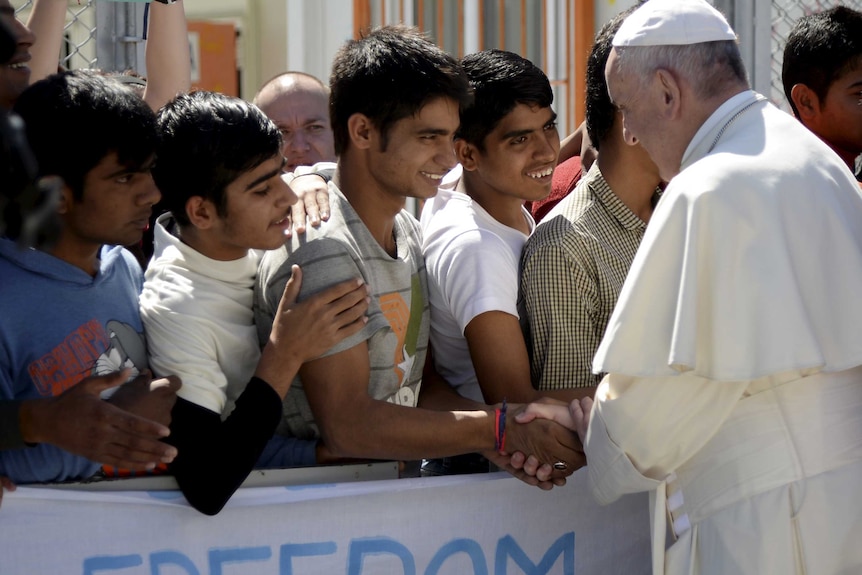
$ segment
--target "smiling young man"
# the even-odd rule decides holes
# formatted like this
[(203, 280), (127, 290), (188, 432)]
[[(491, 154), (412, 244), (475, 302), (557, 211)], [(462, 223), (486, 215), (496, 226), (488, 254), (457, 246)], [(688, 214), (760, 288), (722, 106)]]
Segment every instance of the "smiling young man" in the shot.
[[(528, 60), (508, 51), (488, 50), (468, 55), (461, 61), (474, 92), (474, 102), (463, 111), (454, 149), (460, 165), (449, 174), (435, 197), (427, 202), (422, 213), (423, 247), (428, 272), (431, 313), (431, 340), (437, 372), (462, 396), (481, 403), (528, 402), (541, 397), (530, 383), (529, 362), (517, 311), (519, 263), (522, 247), (536, 226), (523, 202), (541, 200), (549, 193), (560, 146), (550, 84), (544, 73)], [(423, 473), (462, 473), (488, 469), (485, 461), (474, 455), (425, 461)], [(579, 395), (567, 392), (560, 399), (570, 400)]]
[[(110, 399), (114, 405), (167, 425), (178, 382), (159, 382), (151, 394), (143, 332), (137, 304), (142, 282), (141, 270), (131, 254), (120, 246), (139, 241), (153, 205), (161, 197), (150, 174), (157, 140), (155, 115), (137, 96), (116, 81), (83, 72), (60, 73), (34, 84), (18, 98), (15, 110), (25, 121), (27, 136), (41, 175), (57, 175), (64, 180), (57, 209), (62, 226), (56, 244), (43, 250), (20, 249), (15, 242), (0, 239), (0, 318), (0, 399), (15, 400), (58, 397), (90, 376), (107, 375), (127, 368), (126, 376), (136, 376), (132, 384), (123, 385)], [(49, 445), (0, 452), (0, 473), (18, 482), (61, 481), (91, 477), (100, 464)], [(64, 136), (87, 134), (88, 146), (69, 146)], [(175, 450), (166, 446), (165, 462)]]
[[(321, 437), (337, 457), (409, 460), (495, 450), (495, 410), (460, 397), (434, 377), (422, 380), (428, 344), (429, 317), (425, 268), (418, 222), (404, 210), (406, 197), (433, 198), (443, 177), (456, 164), (453, 143), (461, 109), (469, 102), (469, 87), (459, 63), (410, 27), (390, 26), (377, 29), (358, 41), (349, 41), (336, 56), (331, 77), (330, 111), (339, 161), (332, 184), (331, 219), (263, 258), (258, 286), (257, 326), (265, 340), (292, 264), (301, 264), (306, 272), (301, 298), (358, 273), (373, 290), (368, 323), (363, 330), (329, 350), (322, 358), (304, 364), (285, 402), (284, 431), (296, 437)], [(542, 462), (573, 461), (578, 457), (570, 444), (572, 438), (554, 428), (534, 429), (513, 425), (510, 410), (505, 447), (535, 454)]]
[(16, 47), (12, 58), (7, 62), (0, 65), (0, 109), (11, 109), (17, 99), (25, 89), (29, 86), (31, 73), (28, 63), (31, 59), (30, 50), (36, 39), (32, 31), (15, 17), (15, 9), (8, 0), (0, 0), (0, 18), (9, 31), (14, 35)]
[(294, 302), (302, 277), (294, 266), (278, 311), (260, 351), (252, 309), (254, 284), (261, 251), (282, 246), (289, 221), (287, 215), (296, 197), (281, 176), (284, 162), (278, 128), (257, 108), (237, 98), (202, 91), (176, 97), (159, 112), (159, 163), (153, 172), (170, 212), (158, 218), (155, 233), (155, 253), (147, 271), (141, 302), (141, 315), (146, 328), (151, 364), (156, 372), (177, 373), (186, 382), (173, 413), (170, 441), (181, 453), (170, 467), (189, 502), (203, 513), (216, 514), (253, 468), (316, 464), (315, 442), (272, 436), (281, 418), (281, 401), (300, 365), (364, 326), (367, 292), (359, 280), (348, 279), (298, 305)]
[[(422, 213), (423, 249), (428, 270), (431, 311), (431, 336), (437, 370), (461, 395), (480, 402), (527, 401), (532, 398), (528, 365), (516, 308), (518, 288), (518, 266), (522, 247), (536, 225), (523, 203), (543, 199), (549, 192), (560, 144), (556, 127), (556, 115), (551, 107), (553, 95), (546, 75), (529, 61), (508, 51), (490, 50), (466, 56), (462, 62), (474, 92), (474, 102), (463, 112), (455, 148), (460, 166), (452, 171), (433, 199), (426, 203)], [(523, 381), (513, 389), (505, 381), (523, 376)]]

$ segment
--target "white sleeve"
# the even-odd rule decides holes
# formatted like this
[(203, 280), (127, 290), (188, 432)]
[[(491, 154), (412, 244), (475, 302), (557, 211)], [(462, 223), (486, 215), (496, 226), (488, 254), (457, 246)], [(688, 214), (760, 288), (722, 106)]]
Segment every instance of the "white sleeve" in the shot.
[(435, 274), (431, 281), (436, 281), (449, 309), (463, 334), (466, 327), (476, 316), (489, 311), (501, 311), (517, 317), (518, 273), (518, 262), (511, 253), (511, 249), (497, 236), (474, 229), (455, 238), (443, 248), (430, 255), (426, 252), (429, 274)]
[(585, 446), (589, 475), (594, 495), (600, 503), (607, 504), (625, 494), (655, 489), (676, 469), (698, 452), (728, 417), (750, 382), (718, 382), (687, 374), (671, 377), (638, 378), (609, 373), (597, 389)]

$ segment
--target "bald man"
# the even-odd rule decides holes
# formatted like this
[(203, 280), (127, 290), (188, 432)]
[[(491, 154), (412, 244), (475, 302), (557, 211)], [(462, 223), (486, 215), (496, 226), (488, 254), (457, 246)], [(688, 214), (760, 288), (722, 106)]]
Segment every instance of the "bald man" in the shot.
[(335, 162), (336, 158), (328, 110), (329, 90), (322, 82), (313, 76), (300, 72), (286, 72), (272, 79), (263, 86), (255, 97), (253, 101), (277, 126), (282, 134), (283, 142), (282, 152), (286, 159), (285, 171), (294, 172), (299, 165), (311, 165), (323, 161)]

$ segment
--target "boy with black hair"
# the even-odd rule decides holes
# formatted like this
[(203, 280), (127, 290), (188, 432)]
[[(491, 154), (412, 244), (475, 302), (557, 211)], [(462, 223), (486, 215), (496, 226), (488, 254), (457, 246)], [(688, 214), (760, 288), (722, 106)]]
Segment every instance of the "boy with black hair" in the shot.
[(548, 79), (536, 65), (512, 52), (488, 50), (465, 56), (461, 61), (474, 92), (474, 102), (462, 112), (460, 127), (454, 144), (459, 166), (449, 174), (435, 197), (426, 203), (422, 213), (423, 249), (428, 270), (431, 311), (431, 336), (437, 370), (462, 396), (481, 402), (495, 403), (504, 400), (523, 402), (533, 400), (526, 352), (518, 321), (517, 304), (519, 259), (523, 245), (536, 226), (523, 202), (543, 199), (549, 192), (560, 145), (552, 103), (553, 95)]
[[(454, 144), (459, 166), (448, 175), (437, 195), (426, 203), (421, 218), (431, 306), (431, 341), (437, 370), (459, 394), (479, 402), (496, 403), (501, 401), (530, 402), (543, 396), (531, 386), (528, 356), (517, 311), (519, 264), (522, 247), (536, 225), (523, 202), (541, 200), (549, 193), (560, 147), (551, 87), (546, 75), (530, 61), (512, 52), (488, 50), (465, 56), (461, 61), (474, 92), (474, 100), (461, 114), (461, 124)], [(452, 474), (486, 470), (487, 464), (474, 454), (424, 462), (424, 474)], [(566, 390), (556, 395), (567, 402), (582, 394)]]
[[(782, 79), (785, 94), (794, 114), (802, 123), (831, 147), (852, 170), (856, 169), (855, 160), (862, 152), (862, 13), (844, 6), (837, 7), (800, 18), (790, 33), (784, 52)], [(862, 178), (862, 172), (858, 172), (857, 179)]]
[[(83, 72), (57, 74), (32, 85), (18, 99), (15, 110), (25, 122), (27, 136), (41, 174), (59, 176), (64, 180), (57, 209), (62, 225), (56, 244), (45, 250), (21, 250), (12, 240), (0, 239), (0, 318), (0, 398), (17, 400), (58, 396), (88, 377), (123, 371), (127, 377), (139, 376), (119, 388), (109, 401), (122, 408), (167, 426), (179, 382), (175, 379), (152, 382), (147, 369), (146, 349), (137, 303), (143, 273), (131, 254), (119, 246), (139, 241), (153, 205), (161, 197), (150, 175), (157, 139), (154, 113), (137, 96), (115, 81)], [(43, 445), (0, 452), (0, 473), (20, 483), (73, 480), (90, 477), (99, 469), (99, 464), (50, 445)], [(69, 145), (69, 138), (87, 134), (88, 146)], [(165, 445), (161, 461), (171, 461), (177, 450)]]
[[(329, 350), (324, 357), (304, 364), (286, 400), (284, 430), (297, 437), (321, 437), (337, 457), (411, 460), (473, 452), (516, 451), (535, 454), (542, 462), (575, 461), (572, 436), (555, 427), (531, 428), (515, 424), (512, 414), (460, 397), (436, 377), (422, 379), (428, 343), (429, 318), (425, 270), (418, 222), (404, 210), (405, 197), (432, 198), (443, 176), (454, 166), (453, 139), (459, 124), (459, 113), (469, 102), (469, 87), (459, 63), (410, 27), (386, 26), (341, 47), (332, 66), (330, 108), (338, 165), (331, 187), (331, 220), (264, 257), (258, 282), (258, 329), (265, 338), (291, 265), (301, 263), (309, 276), (302, 286), (301, 299), (343, 278), (361, 275), (373, 291), (366, 328)], [(494, 427), (504, 417), (507, 421), (505, 447)]]
[(297, 305), (294, 301), (303, 277), (294, 265), (270, 333), (266, 334), (261, 353), (253, 316), (253, 288), (261, 251), (282, 246), (290, 209), (297, 198), (281, 177), (284, 160), (278, 128), (258, 108), (242, 100), (210, 92), (194, 92), (171, 100), (159, 113), (159, 165), (152, 171), (170, 212), (159, 217), (155, 231), (155, 253), (147, 271), (141, 302), (141, 314), (146, 330), (153, 370), (180, 375), (185, 382), (173, 413), (170, 441), (181, 453), (170, 467), (190, 504), (207, 515), (217, 513), (254, 467), (281, 467), (316, 464), (315, 442), (272, 436), (281, 418), (281, 401), (301, 363), (315, 357), (363, 326), (367, 292), (362, 282), (351, 278)]

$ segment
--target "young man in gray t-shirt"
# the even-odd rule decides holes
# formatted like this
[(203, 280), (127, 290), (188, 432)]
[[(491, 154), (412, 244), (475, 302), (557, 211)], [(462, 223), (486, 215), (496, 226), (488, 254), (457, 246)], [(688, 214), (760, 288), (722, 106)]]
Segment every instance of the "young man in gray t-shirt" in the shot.
[[(267, 333), (291, 264), (300, 264), (305, 272), (300, 300), (341, 279), (360, 275), (372, 290), (368, 324), (358, 335), (348, 338), (320, 358), (303, 365), (286, 401), (282, 431), (305, 437), (320, 437), (334, 457), (411, 460), (475, 452), (487, 453), (498, 464), (508, 466), (511, 451), (532, 454), (539, 463), (568, 462), (567, 470), (553, 472), (548, 465), (536, 475), (540, 480), (562, 482), (582, 460), (575, 436), (550, 421), (536, 421), (526, 425), (514, 423), (515, 407), (506, 412), (459, 397), (435, 374), (422, 376), (428, 343), (427, 289), (418, 223), (403, 209), (406, 197), (428, 198), (434, 195), (442, 177), (456, 164), (452, 142), (459, 123), (459, 111), (470, 98), (467, 80), (457, 61), (409, 27), (393, 26), (378, 29), (360, 40), (349, 41), (336, 55), (331, 78), (330, 112), (339, 162), (331, 185), (332, 217), (318, 229), (265, 256), (258, 276), (256, 320), (260, 333)], [(501, 436), (501, 418), (505, 423), (505, 442)]]

